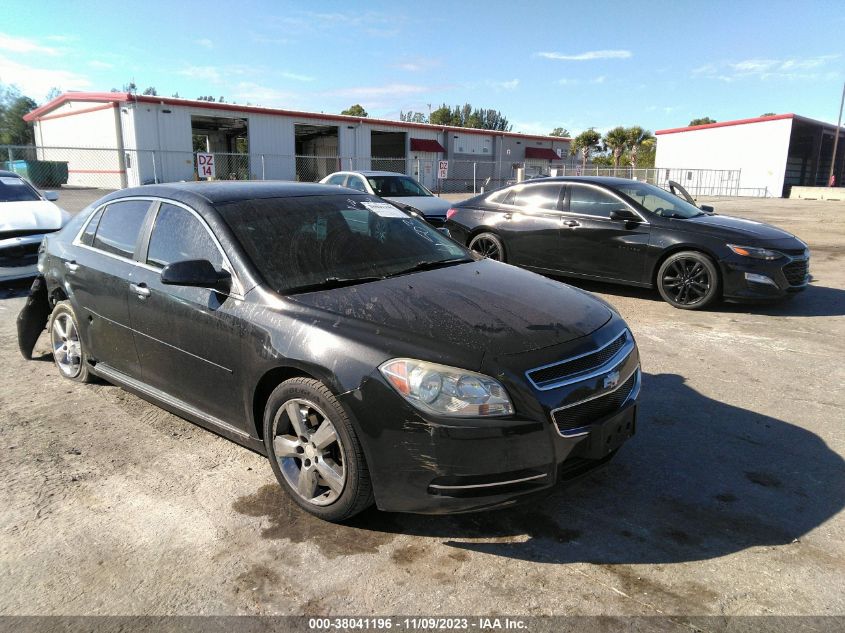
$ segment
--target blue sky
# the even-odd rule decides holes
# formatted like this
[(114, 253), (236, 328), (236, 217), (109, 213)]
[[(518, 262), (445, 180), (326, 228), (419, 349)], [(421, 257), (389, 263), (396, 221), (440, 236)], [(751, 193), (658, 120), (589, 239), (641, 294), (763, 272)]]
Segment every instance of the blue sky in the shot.
[(140, 89), (153, 84), (160, 94), (191, 98), (209, 94), (241, 103), (336, 113), (353, 103), (361, 103), (373, 117), (397, 118), (401, 109), (426, 112), (444, 102), (500, 109), (516, 131), (544, 134), (560, 125), (575, 133), (592, 126), (602, 131), (617, 125), (639, 124), (651, 130), (680, 126), (701, 115), (724, 120), (788, 111), (831, 122), (836, 119), (845, 71), (845, 6), (840, 2), (577, 2), (339, 2), (192, 2), (94, 3), (44, 0), (6, 4), (0, 24), (0, 82), (15, 85), (41, 103), (49, 89), (105, 91), (134, 79)]

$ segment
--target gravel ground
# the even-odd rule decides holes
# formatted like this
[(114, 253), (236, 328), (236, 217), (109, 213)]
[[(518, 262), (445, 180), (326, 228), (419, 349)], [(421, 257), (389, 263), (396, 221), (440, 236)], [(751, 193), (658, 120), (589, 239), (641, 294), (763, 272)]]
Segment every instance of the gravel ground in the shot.
[(24, 301), (22, 287), (0, 289), (0, 504), (0, 614), (485, 614), (724, 615), (845, 613), (845, 433), (843, 429), (845, 357), (845, 202), (716, 199), (717, 211), (773, 222), (797, 234), (812, 246), (814, 284), (793, 301), (773, 306), (719, 306), (708, 312), (678, 312), (659, 300), (656, 292), (578, 283), (614, 303), (632, 327), (640, 345), (644, 376), (638, 432), (608, 467), (534, 505), (506, 511), (451, 517), (420, 517), (367, 511), (348, 526), (328, 525), (301, 512), (283, 496), (265, 459), (107, 384), (80, 385), (59, 379), (42, 336), (34, 361), (25, 362), (16, 349), (15, 318)]

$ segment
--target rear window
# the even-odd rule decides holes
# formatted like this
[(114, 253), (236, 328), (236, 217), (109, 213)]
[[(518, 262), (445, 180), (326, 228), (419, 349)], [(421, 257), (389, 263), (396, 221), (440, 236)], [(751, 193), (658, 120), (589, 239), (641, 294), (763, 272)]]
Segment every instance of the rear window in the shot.
[(112, 203), (107, 206), (99, 222), (92, 246), (102, 251), (129, 258), (133, 257), (135, 247), (146, 213), (150, 206), (151, 201), (133, 200)]

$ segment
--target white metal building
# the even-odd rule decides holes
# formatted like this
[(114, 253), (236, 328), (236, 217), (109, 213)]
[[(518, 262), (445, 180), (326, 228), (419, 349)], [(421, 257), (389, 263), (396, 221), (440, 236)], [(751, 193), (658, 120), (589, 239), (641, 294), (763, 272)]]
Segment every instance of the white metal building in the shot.
[[(68, 160), (70, 185), (89, 185), (96, 175), (97, 186), (123, 187), (155, 182), (195, 179), (194, 150), (199, 137), (205, 151), (217, 155), (217, 178), (316, 180), (337, 169), (384, 169), (412, 174), (431, 189), (436, 185), (438, 160), (449, 160), (449, 179), (491, 178), (500, 181), (513, 177), (515, 166), (524, 164), (529, 172), (548, 174), (553, 167), (561, 166), (568, 155), (570, 139), (422, 124), (123, 93), (94, 93), (68, 92), (26, 115), (25, 119), (33, 122), (40, 160)], [(85, 147), (109, 150), (107, 161), (86, 159)], [(75, 148), (73, 154), (56, 148)]]
[[(740, 170), (739, 195), (786, 196), (793, 185), (822, 186), (827, 184), (836, 126), (793, 114), (782, 114), (769, 116), (657, 131), (656, 168), (661, 169), (673, 168), (673, 173), (680, 173), (683, 184), (690, 184), (695, 189), (696, 170)], [(845, 167), (845, 128), (840, 128), (840, 137), (835, 166), (836, 182), (841, 184)], [(687, 177), (691, 182), (683, 182)]]

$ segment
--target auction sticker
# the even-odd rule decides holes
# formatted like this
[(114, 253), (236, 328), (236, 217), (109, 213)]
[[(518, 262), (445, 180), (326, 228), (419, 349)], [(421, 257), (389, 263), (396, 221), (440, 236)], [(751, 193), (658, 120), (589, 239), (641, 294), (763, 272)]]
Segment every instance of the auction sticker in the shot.
[(408, 215), (402, 211), (390, 204), (382, 202), (362, 202), (361, 204), (368, 209), (381, 217), (387, 217), (408, 219)]

